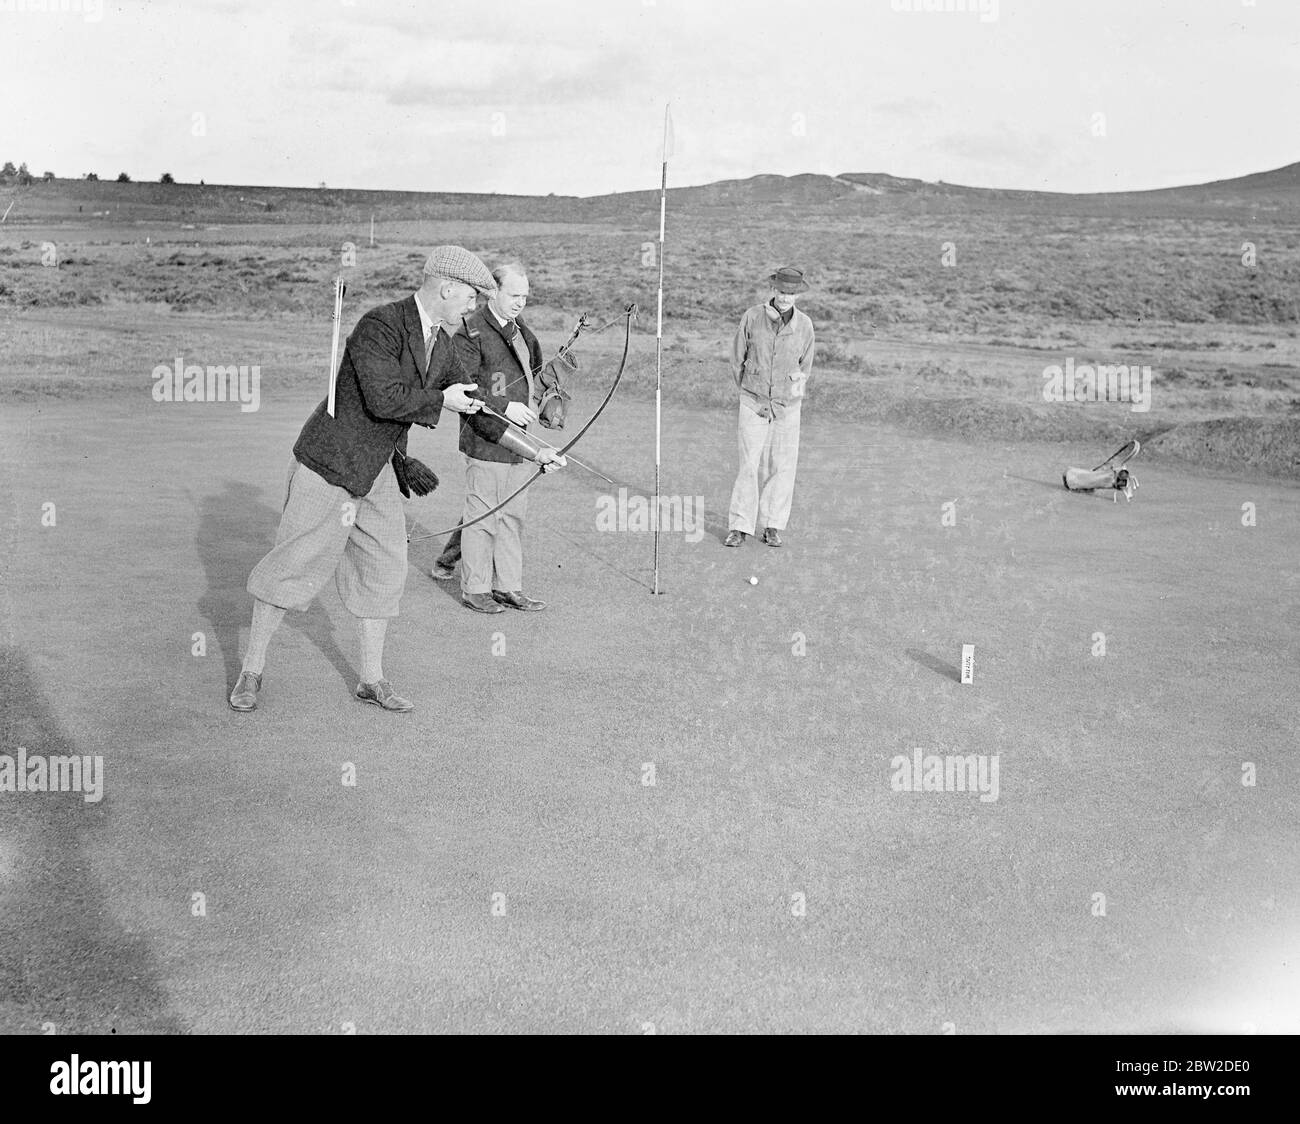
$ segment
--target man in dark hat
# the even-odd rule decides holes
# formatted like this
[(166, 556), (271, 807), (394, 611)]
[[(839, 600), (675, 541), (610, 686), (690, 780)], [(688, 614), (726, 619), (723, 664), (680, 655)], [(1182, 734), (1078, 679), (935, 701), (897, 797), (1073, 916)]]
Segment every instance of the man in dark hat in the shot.
[(738, 547), (762, 525), (764, 543), (775, 548), (783, 545), (779, 532), (786, 527), (791, 507), (797, 467), (801, 405), (813, 363), (815, 340), (811, 318), (796, 308), (796, 297), (808, 289), (802, 270), (784, 266), (768, 277), (772, 292), (768, 300), (751, 307), (743, 314), (733, 347), (732, 370), (739, 393), (739, 470), (731, 497), (726, 547)]

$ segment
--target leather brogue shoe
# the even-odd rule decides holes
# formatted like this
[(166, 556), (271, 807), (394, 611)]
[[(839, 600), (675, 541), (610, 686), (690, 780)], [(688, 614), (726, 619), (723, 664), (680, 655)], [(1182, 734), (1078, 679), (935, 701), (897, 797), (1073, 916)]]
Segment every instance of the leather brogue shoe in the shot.
[(359, 683), (356, 690), (356, 696), (359, 700), (371, 703), (389, 711), (406, 712), (414, 709), (414, 704), (409, 700), (397, 694), (388, 679), (382, 679), (372, 684)]
[(231, 709), (240, 712), (247, 712), (256, 709), (259, 693), (262, 683), (262, 677), (260, 673), (253, 673), (246, 671), (242, 671), (229, 698), (229, 705)]
[(462, 604), (471, 609), (483, 613), (497, 613), (504, 612), (503, 607), (495, 601), (492, 595), (487, 593), (462, 593)]
[(517, 610), (529, 612), (543, 610), (546, 606), (545, 602), (527, 597), (520, 591), (498, 591), (493, 591), (492, 598), (501, 605), (508, 606)]

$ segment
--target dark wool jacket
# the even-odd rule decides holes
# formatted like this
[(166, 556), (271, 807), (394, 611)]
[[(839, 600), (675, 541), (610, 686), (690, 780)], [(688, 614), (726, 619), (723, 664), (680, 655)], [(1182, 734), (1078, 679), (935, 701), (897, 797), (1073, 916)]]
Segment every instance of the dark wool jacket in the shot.
[(349, 337), (336, 382), (336, 410), (333, 419), (327, 414), (327, 399), (321, 402), (304, 425), (292, 452), (298, 461), (358, 498), (367, 494), (396, 447), (405, 453), (410, 424), (436, 427), (442, 408), (444, 387), (471, 379), (460, 379), (451, 337), (440, 330), (428, 372), (424, 370), (425, 346), (418, 307), (413, 294), (402, 300), (380, 306), (364, 314)]
[[(518, 357), (491, 309), (485, 305), (465, 320), (465, 326), (453, 336), (457, 360), (451, 372), (442, 377), (478, 384), (476, 395), (481, 395), (489, 407), (504, 415), (509, 402), (520, 402), (530, 407), (528, 381)], [(506, 427), (504, 423), (485, 414), (461, 415), (460, 451), (474, 459), (519, 464), (524, 458), (511, 453), (497, 444)], [(520, 318), (515, 320), (527, 348), (534, 373), (540, 372), (543, 362), (541, 348), (536, 336)]]

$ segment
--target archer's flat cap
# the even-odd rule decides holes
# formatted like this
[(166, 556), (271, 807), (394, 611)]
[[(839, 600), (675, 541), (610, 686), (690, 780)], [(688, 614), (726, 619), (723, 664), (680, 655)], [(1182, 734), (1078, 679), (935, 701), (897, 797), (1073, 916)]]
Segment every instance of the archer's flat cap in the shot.
[(488, 268), (479, 258), (465, 248), (454, 245), (443, 245), (433, 249), (426, 262), (423, 271), (426, 276), (437, 276), (459, 281), (471, 286), (480, 292), (491, 293), (496, 290), (496, 285)]

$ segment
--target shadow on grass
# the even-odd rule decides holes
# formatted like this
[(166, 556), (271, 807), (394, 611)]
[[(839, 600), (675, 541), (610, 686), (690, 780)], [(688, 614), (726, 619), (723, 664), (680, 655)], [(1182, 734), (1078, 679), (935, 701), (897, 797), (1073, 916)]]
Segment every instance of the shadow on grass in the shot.
[(960, 671), (958, 667), (919, 649), (911, 648), (906, 653), (911, 659), (939, 675), (960, 683)]
[[(220, 650), (225, 668), (226, 692), (232, 689), (242, 664), (241, 629), (246, 631), (251, 619), (253, 599), (245, 587), (250, 571), (273, 546), (282, 506), (264, 503), (246, 482), (227, 479), (221, 491), (208, 494), (199, 499), (196, 549), (207, 579), (207, 590), (196, 604)], [(351, 662), (334, 639), (334, 623), (318, 599), (305, 613), (287, 612), (284, 624), (305, 636), (333, 664), (350, 691), (356, 679)], [(273, 638), (267, 660), (268, 671), (274, 667), (276, 643)]]
[(1004, 473), (1007, 479), (1020, 481), (1046, 488), (1055, 492), (1064, 492), (1066, 490), (1059, 480), (1055, 483), (1036, 478), (1032, 478), (1013, 473)]
[[(106, 827), (117, 782), (113, 754), (91, 749), (103, 755), (102, 800), (88, 804), (81, 792), (6, 792), (0, 799), (0, 1033), (42, 1033), (43, 1023), (53, 1023), (58, 1034), (179, 1034), (185, 1029), (170, 1009), (159, 966), (147, 943), (117, 923), (111, 893), (96, 879), (94, 855), (104, 846), (95, 834)], [(62, 730), (60, 719), (31, 665), (14, 649), (0, 646), (0, 742), (6, 755), (16, 759), (21, 745), (31, 757), (85, 756), (88, 748), (76, 745)]]
[[(413, 564), (423, 577), (428, 580), (459, 605), (461, 598), (460, 571), (451, 579), (434, 581), (429, 574), (437, 550), (436, 561), (453, 566), (460, 559), (459, 532), (454, 532), (440, 542), (417, 520), (411, 520), (408, 529)], [(583, 469), (572, 466), (562, 471), (572, 474), (566, 478), (571, 482), (584, 481), (579, 487), (592, 495), (607, 495), (617, 497), (618, 490), (625, 490), (628, 503), (636, 499), (644, 500), (648, 510), (654, 507), (654, 492), (617, 475), (603, 466), (589, 461), (591, 468), (609, 478), (605, 482)], [(590, 542), (581, 542), (562, 532), (553, 525), (546, 525), (544, 529), (562, 539), (578, 550), (637, 585), (651, 590), (651, 584), (632, 574), (592, 548)], [(721, 543), (729, 530), (726, 524), (706, 514), (702, 526)], [(413, 560), (417, 553), (420, 559), (418, 563)], [(529, 525), (525, 516), (525, 529)]]

